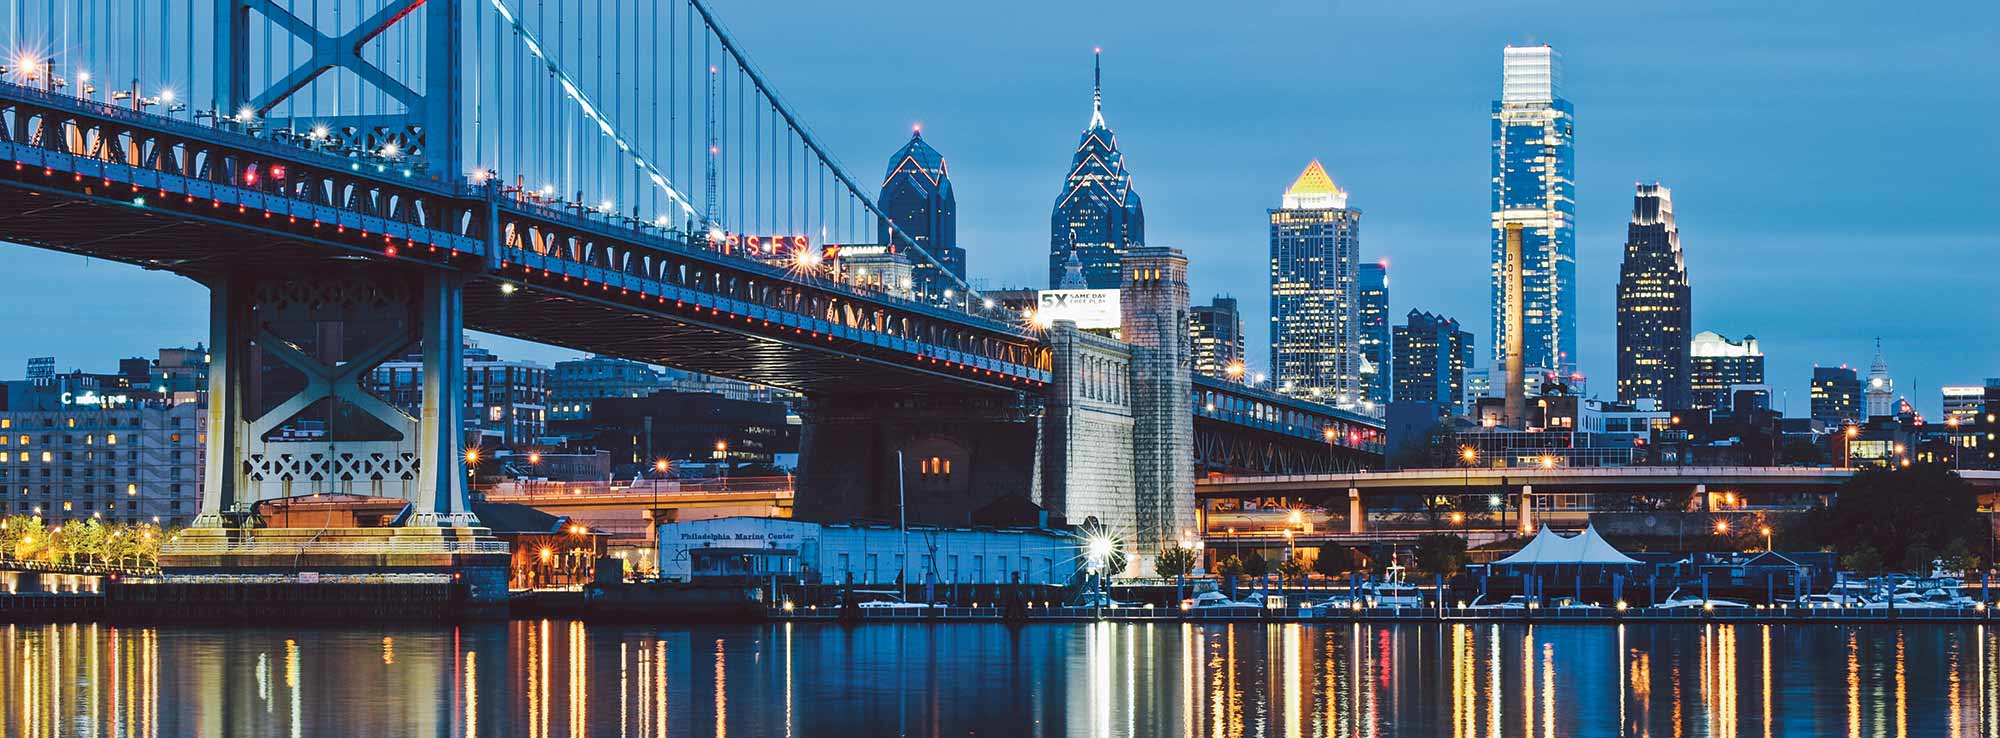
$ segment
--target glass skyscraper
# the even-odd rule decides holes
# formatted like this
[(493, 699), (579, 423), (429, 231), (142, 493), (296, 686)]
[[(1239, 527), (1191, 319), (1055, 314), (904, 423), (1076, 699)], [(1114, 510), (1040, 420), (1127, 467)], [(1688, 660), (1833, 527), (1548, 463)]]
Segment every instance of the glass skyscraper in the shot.
[(1670, 189), (1657, 184), (1638, 185), (1617, 291), (1617, 398), (1624, 404), (1647, 398), (1658, 400), (1666, 409), (1677, 410), (1690, 408), (1688, 379), (1691, 320), (1691, 291), (1679, 242)]
[(1381, 416), (1390, 400), (1391, 364), (1390, 328), (1388, 321), (1388, 289), (1387, 260), (1376, 263), (1360, 264), (1358, 274), (1358, 341), (1363, 361), (1361, 369), (1364, 386), (1362, 408), (1365, 413)]
[(1462, 330), (1457, 320), (1412, 309), (1407, 315), (1407, 325), (1394, 327), (1394, 400), (1399, 401), (1416, 401), (1429, 402), (1456, 409), (1464, 395), (1466, 372), (1472, 364), (1474, 348), (1472, 334)]
[(1278, 392), (1354, 410), (1364, 398), (1359, 344), (1357, 278), (1359, 210), (1347, 208), (1348, 193), (1335, 186), (1319, 161), (1313, 160), (1283, 195), (1281, 209), (1270, 210), (1271, 359)]
[(1575, 200), (1572, 107), (1560, 96), (1561, 56), (1545, 46), (1505, 48), (1502, 97), (1492, 105), (1492, 317), (1495, 365), (1503, 364), (1508, 343), (1505, 315), (1505, 224), (1522, 224), (1523, 270), (1523, 356), (1526, 364), (1570, 375), (1576, 365), (1575, 288)]
[(1242, 322), (1236, 298), (1216, 295), (1210, 305), (1195, 305), (1190, 308), (1189, 328), (1192, 369), (1195, 373), (1241, 383), (1247, 370), (1245, 366), (1245, 341)]
[(1052, 236), (1049, 263), (1049, 286), (1062, 287), (1065, 267), (1073, 251), (1081, 265), (1086, 287), (1094, 289), (1116, 289), (1122, 282), (1122, 256), (1129, 250), (1144, 245), (1144, 218), (1141, 200), (1124, 165), (1113, 133), (1107, 126), (1102, 113), (1101, 62), (1094, 67), (1093, 114), (1075, 152), (1062, 194), (1056, 202), (1051, 216)]
[[(956, 242), (956, 202), (944, 157), (923, 140), (920, 129), (913, 131), (910, 140), (891, 157), (878, 200), (878, 207), (926, 253), (960, 282), (966, 273), (965, 251)], [(937, 279), (931, 260), (912, 254), (915, 278), (924, 294), (940, 294), (944, 286), (931, 283), (955, 281)], [(889, 233), (889, 223), (878, 223), (878, 243), (895, 244)]]
[(1810, 388), (1810, 417), (1822, 421), (1828, 428), (1836, 428), (1841, 425), (1866, 420), (1863, 414), (1861, 381), (1855, 369), (1842, 364), (1838, 367), (1814, 367)]

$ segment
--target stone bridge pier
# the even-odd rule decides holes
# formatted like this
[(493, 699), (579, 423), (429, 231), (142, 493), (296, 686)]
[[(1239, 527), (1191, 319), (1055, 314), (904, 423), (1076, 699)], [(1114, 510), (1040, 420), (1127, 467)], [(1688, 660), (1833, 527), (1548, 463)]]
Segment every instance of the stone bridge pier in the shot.
[(964, 526), (976, 524), (1037, 525), (1031, 506), (1040, 503), (1042, 397), (1031, 393), (900, 394), (876, 393), (810, 396), (804, 406), (795, 514), (802, 519), (830, 522), (870, 519), (895, 524), (906, 514), (910, 524)]

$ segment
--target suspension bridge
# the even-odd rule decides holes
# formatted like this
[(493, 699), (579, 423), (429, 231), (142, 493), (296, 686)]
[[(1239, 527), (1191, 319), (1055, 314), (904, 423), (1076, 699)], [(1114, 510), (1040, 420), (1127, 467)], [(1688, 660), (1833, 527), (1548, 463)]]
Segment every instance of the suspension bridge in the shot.
[[(1192, 524), (1194, 463), (1210, 471), (1321, 472), (1356, 468), (1381, 456), (1381, 426), (1371, 419), (1229, 383), (1187, 378), (1185, 258), (1158, 248), (1127, 304), (1126, 344), (1023, 323), (941, 266), (871, 201), (701, 0), (14, 0), (0, 5), (11, 48), (0, 70), (0, 240), (172, 272), (209, 286), (212, 358), (201, 529), (241, 537), (255, 502), (322, 491), (409, 499), (408, 525), (455, 540), (474, 528), (461, 455), (462, 331), (471, 329), (797, 390), (808, 397), (798, 497), (802, 515), (887, 517), (895, 511), (948, 523), (1015, 497), (1078, 523), (1091, 517), (1132, 532), (1144, 552)], [(929, 269), (912, 299), (841, 282), (825, 266), (827, 247), (883, 241)], [(363, 391), (356, 378), (420, 346), (425, 400), (414, 417)], [(287, 431), (300, 418), (321, 418), (330, 432), (305, 439)], [(1098, 478), (1125, 480), (1116, 495), (1068, 491)], [(897, 500), (903, 478), (924, 500)]]

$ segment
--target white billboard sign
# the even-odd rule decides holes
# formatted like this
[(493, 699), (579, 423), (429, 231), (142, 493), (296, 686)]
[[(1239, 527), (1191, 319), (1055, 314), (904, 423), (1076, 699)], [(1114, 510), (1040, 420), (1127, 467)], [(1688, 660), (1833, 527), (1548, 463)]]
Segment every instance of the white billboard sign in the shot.
[(1072, 320), (1080, 329), (1118, 329), (1121, 324), (1120, 298), (1118, 289), (1068, 289), (1064, 290), (1043, 290), (1038, 292), (1038, 311), (1036, 322), (1041, 325), (1052, 325), (1055, 321)]

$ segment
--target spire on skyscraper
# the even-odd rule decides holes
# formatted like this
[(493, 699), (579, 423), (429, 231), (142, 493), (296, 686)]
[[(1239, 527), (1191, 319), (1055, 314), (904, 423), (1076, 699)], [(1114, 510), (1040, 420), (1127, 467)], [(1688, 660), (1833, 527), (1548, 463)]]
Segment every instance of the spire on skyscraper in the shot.
[(1093, 114), (1090, 124), (1090, 128), (1102, 128), (1106, 126), (1102, 113), (1101, 72), (1101, 47), (1096, 47), (1094, 51), (1093, 94)]
[(1073, 255), (1082, 263), (1084, 277), (1091, 288), (1116, 289), (1122, 281), (1121, 257), (1127, 250), (1144, 245), (1144, 218), (1140, 198), (1125, 167), (1114, 135), (1102, 115), (1101, 49), (1094, 58), (1093, 109), (1089, 124), (1080, 136), (1062, 192), (1051, 213), (1051, 248), (1049, 254), (1049, 284), (1058, 286), (1064, 279), (1067, 260)]

